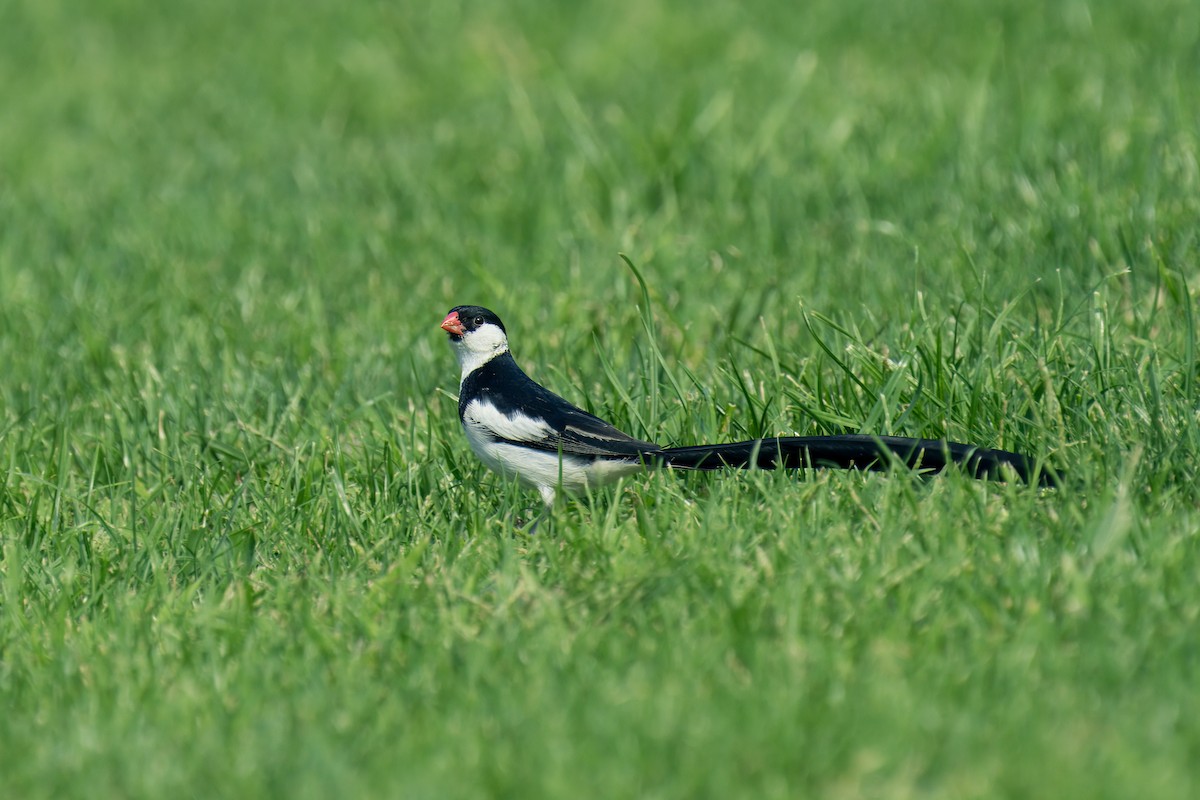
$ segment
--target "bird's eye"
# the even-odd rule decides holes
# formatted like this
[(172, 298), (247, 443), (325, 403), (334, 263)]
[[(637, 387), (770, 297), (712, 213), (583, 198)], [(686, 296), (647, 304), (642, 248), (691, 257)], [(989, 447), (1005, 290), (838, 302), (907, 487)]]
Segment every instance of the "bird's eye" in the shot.
[(474, 326), (478, 327), (484, 324), (484, 318), (481, 316), (477, 316), (473, 322)]

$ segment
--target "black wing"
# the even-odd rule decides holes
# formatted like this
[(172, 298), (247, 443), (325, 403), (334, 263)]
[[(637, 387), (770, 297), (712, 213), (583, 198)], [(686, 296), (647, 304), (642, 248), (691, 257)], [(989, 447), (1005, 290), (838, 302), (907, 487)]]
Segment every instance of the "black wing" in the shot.
[(513, 443), (545, 451), (585, 456), (637, 458), (661, 451), (659, 445), (634, 438), (601, 419), (577, 407), (533, 381), (523, 372), (508, 352), (493, 359), (467, 376), (460, 390), (459, 414), (461, 418), (469, 401), (476, 398), (489, 403), (502, 413), (511, 416), (521, 415), (543, 420), (554, 432), (540, 440), (525, 440)]

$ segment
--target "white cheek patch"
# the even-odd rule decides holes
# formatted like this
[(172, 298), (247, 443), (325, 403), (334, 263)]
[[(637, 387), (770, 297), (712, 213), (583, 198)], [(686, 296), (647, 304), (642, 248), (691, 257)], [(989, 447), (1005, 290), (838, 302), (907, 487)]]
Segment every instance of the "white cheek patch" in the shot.
[(466, 426), (488, 434), (494, 437), (516, 442), (535, 442), (543, 440), (553, 434), (553, 428), (542, 419), (522, 416), (510, 416), (501, 412), (490, 403), (477, 399), (470, 402), (464, 411), (463, 420)]
[(459, 340), (452, 342), (455, 353), (459, 361), (463, 380), (472, 372), (498, 355), (508, 350), (507, 338), (503, 330), (491, 323), (486, 323), (475, 330), (464, 334)]
[(507, 346), (507, 339), (504, 333), (497, 325), (486, 323), (464, 337), (470, 351), (484, 353), (493, 353)]

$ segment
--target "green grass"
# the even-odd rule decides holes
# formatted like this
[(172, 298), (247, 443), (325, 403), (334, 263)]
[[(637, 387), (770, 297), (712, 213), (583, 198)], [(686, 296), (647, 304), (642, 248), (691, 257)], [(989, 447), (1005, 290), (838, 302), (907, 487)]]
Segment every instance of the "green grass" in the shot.
[[(1182, 0), (1063, 2), (678, 2), (365, 4), (15, 0), (0, 8), (0, 797), (135, 797), (1194, 797), (1200, 780), (1200, 336), (1200, 5)], [(935, 436), (1028, 452), (1072, 473), (1061, 491), (896, 474), (650, 475), (560, 506), (546, 536), (513, 531), (538, 498), (489, 476), (468, 451), (455, 417), (456, 367), (436, 323), (456, 303), (484, 303), (507, 320), (517, 357), (536, 378), (639, 435), (679, 444), (776, 433), (872, 432)], [(620, 252), (646, 277), (647, 300)]]

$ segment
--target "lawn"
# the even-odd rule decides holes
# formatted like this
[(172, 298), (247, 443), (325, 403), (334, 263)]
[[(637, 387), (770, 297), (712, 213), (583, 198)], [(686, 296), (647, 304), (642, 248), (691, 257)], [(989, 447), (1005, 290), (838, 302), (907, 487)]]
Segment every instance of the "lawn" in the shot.
[[(10, 0), (0, 11), (0, 797), (1193, 798), (1200, 789), (1200, 8), (1191, 0), (684, 2), (335, 3)], [(516, 357), (536, 379), (638, 436), (678, 445), (767, 435), (859, 432), (938, 437), (1020, 451), (1070, 473), (1059, 490), (892, 472), (649, 474), (562, 504), (534, 537), (517, 528), (539, 499), (487, 473), (471, 454), (456, 420), (457, 367), (437, 323), (458, 303), (486, 304), (506, 320)]]

